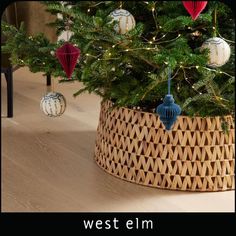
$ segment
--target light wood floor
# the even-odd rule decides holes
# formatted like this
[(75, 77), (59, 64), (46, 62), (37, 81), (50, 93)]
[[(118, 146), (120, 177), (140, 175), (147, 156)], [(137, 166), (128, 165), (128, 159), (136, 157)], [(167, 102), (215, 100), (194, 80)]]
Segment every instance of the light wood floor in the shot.
[(62, 91), (67, 100), (67, 110), (61, 118), (48, 118), (39, 110), (39, 102), (45, 91), (45, 79), (40, 73), (32, 74), (25, 68), (21, 68), (14, 73), (14, 118), (6, 118), (6, 86), (5, 79), (1, 78), (2, 114), (2, 212), (46, 212), (50, 211), (57, 212), (67, 211), (92, 212), (111, 211), (182, 212), (209, 211), (230, 212), (234, 211), (234, 191), (211, 193), (197, 193), (162, 190), (141, 186), (120, 180), (106, 173), (97, 166), (93, 158), (95, 136), (99, 113), (100, 99), (94, 95), (85, 94), (74, 99), (72, 95), (82, 84), (77, 83), (55, 84), (56, 91)]

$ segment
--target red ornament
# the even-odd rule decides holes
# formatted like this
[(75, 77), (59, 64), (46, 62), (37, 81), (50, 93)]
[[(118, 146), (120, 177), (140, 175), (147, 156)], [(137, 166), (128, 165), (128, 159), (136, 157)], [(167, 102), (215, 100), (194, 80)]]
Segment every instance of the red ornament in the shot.
[(67, 42), (61, 47), (56, 50), (56, 55), (66, 74), (68, 78), (69, 79), (70, 79), (75, 67), (77, 60), (80, 56), (80, 49)]
[(193, 20), (196, 20), (202, 11), (203, 11), (207, 4), (207, 1), (182, 1), (183, 4), (185, 8), (191, 16)]

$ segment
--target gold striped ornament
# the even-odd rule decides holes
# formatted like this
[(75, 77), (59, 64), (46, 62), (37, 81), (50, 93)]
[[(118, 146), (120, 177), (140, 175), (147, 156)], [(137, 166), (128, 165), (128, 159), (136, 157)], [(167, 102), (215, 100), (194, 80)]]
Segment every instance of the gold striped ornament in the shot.
[(115, 21), (118, 21), (114, 28), (115, 31), (120, 34), (124, 34), (131, 30), (135, 27), (136, 23), (134, 18), (132, 14), (128, 11), (123, 9), (117, 9), (112, 12), (111, 12), (109, 16), (113, 18), (112, 23), (115, 19)]

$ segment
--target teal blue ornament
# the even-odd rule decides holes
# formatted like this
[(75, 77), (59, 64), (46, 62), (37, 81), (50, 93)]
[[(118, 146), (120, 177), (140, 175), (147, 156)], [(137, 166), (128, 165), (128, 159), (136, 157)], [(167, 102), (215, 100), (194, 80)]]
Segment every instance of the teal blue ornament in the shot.
[(164, 125), (166, 129), (167, 130), (171, 130), (172, 125), (174, 124), (177, 119), (177, 118), (179, 114), (180, 116), (181, 110), (180, 106), (174, 103), (174, 99), (172, 95), (170, 93), (171, 72), (169, 68), (168, 73), (168, 93), (165, 97), (162, 104), (161, 104), (156, 108), (156, 112), (160, 117), (160, 119)]

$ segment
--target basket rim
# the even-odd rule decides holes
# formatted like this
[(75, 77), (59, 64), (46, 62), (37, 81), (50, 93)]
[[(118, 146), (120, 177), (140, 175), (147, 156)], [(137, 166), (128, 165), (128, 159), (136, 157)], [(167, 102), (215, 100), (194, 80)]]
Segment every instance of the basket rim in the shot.
[[(208, 119), (206, 118), (214, 119), (223, 117), (226, 118), (232, 118), (234, 122), (234, 117), (230, 114), (227, 115), (219, 116), (204, 116), (206, 117), (200, 116), (191, 116), (183, 115), (179, 115), (178, 118), (180, 118), (185, 119), (183, 118), (194, 119), (196, 118), (201, 119)], [(114, 108), (121, 109), (126, 109), (130, 111), (133, 111), (137, 113), (144, 114), (148, 114), (158, 116), (158, 115), (154, 113), (141, 111), (133, 109), (123, 106), (118, 106)], [(108, 103), (115, 104), (110, 100), (103, 100), (102, 102), (101, 100), (101, 105)]]

